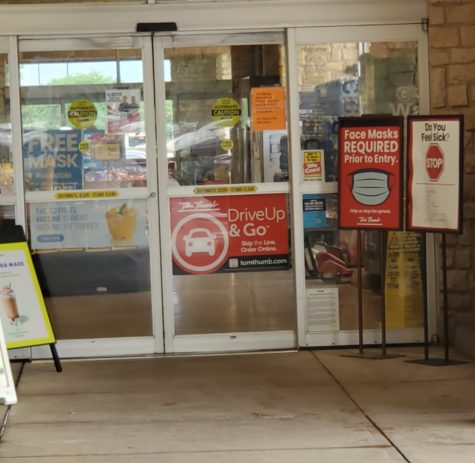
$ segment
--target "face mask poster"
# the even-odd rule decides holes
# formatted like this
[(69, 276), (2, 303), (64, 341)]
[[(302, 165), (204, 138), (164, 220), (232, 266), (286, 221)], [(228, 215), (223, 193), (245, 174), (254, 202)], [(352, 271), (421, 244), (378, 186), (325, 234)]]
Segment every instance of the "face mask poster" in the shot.
[(401, 205), (402, 179), (402, 147), (403, 119), (399, 117), (363, 118), (340, 118), (339, 131), (339, 227), (346, 229), (364, 229), (399, 230), (402, 225), (402, 209)]

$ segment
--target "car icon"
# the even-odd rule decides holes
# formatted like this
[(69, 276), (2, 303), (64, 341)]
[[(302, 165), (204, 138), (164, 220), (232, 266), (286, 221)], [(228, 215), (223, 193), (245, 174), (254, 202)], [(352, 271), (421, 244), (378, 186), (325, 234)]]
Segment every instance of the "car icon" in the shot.
[(185, 242), (185, 253), (188, 258), (195, 253), (208, 253), (210, 257), (214, 255), (216, 251), (215, 244), (216, 235), (212, 234), (208, 229), (204, 228), (195, 228), (190, 231), (189, 234), (185, 235), (183, 238)]

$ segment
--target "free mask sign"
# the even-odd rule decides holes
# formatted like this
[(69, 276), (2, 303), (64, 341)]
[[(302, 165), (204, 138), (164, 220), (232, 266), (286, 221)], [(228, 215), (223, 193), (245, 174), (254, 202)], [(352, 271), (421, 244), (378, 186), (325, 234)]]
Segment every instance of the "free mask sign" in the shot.
[(371, 118), (340, 118), (339, 133), (339, 227), (349, 229), (389, 229), (396, 230), (401, 228), (402, 223), (401, 190), (403, 118), (399, 117)]

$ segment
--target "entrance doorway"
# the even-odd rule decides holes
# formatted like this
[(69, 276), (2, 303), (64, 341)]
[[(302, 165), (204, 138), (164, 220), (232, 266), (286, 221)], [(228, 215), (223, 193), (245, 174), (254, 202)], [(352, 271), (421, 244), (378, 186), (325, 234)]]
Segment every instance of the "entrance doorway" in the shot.
[[(285, 109), (286, 65), (282, 33), (263, 34), (174, 38), (127, 37), (48, 40), (21, 40), (19, 46), (23, 136), (24, 179), (29, 232), (56, 335), (65, 346), (93, 340), (108, 349), (120, 344), (123, 351), (129, 343), (133, 350), (160, 352), (221, 351), (296, 347), (296, 306), (290, 245), (288, 143)], [(250, 121), (251, 104), (268, 89), (276, 96), (278, 125), (259, 127)]]

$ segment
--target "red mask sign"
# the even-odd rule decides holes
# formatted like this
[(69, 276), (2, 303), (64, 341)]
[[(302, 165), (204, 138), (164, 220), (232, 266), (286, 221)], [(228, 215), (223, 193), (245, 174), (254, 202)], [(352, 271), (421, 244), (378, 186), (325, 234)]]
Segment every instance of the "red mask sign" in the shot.
[(339, 128), (339, 228), (356, 229), (387, 229), (396, 230), (401, 228), (402, 224), (401, 191), (402, 151), (402, 117), (389, 117), (378, 119), (361, 117), (363, 118), (341, 118)]
[(170, 202), (171, 210), (172, 252), (175, 274), (189, 273), (194, 274), (285, 269), (289, 268), (290, 263), (288, 243), (288, 220), (286, 194), (267, 194), (260, 195), (172, 198)]

